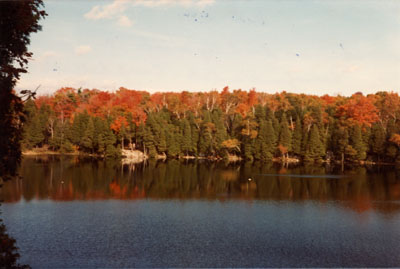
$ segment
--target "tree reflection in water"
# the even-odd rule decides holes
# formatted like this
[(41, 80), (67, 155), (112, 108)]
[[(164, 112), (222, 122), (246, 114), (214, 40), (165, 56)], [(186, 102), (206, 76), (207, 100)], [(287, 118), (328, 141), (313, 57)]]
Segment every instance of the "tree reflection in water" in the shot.
[(144, 164), (130, 165), (122, 165), (118, 162), (95, 161), (91, 159), (71, 158), (46, 156), (48, 157), (26, 158), (22, 161), (21, 171), (24, 181), (16, 180), (8, 182), (4, 185), (3, 198), (6, 202), (16, 202), (22, 199), (29, 201), (35, 199), (48, 199), (64, 201), (75, 200), (118, 199), (141, 199), (145, 198), (162, 199), (234, 199), (250, 199), (285, 201), (291, 201), (314, 200), (322, 202), (336, 201), (357, 211), (364, 211), (372, 209), (384, 212), (399, 211), (400, 207), (399, 203), (379, 203), (383, 201), (391, 201), (400, 200), (400, 181), (398, 175), (400, 171), (391, 168), (367, 167), (358, 167), (346, 170), (344, 176), (338, 177), (329, 175), (340, 175), (340, 168), (321, 166), (297, 166), (286, 168), (270, 163), (250, 163), (232, 164), (220, 162), (170, 160), (166, 162), (150, 161)]

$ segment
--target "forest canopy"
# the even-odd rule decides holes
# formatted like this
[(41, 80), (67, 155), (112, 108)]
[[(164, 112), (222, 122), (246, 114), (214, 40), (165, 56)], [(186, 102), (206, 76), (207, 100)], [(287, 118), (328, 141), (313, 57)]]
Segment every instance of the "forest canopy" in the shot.
[(254, 89), (246, 91), (240, 89), (232, 90), (225, 86), (222, 91), (196, 92), (159, 92), (151, 94), (147, 92), (127, 89), (122, 87), (113, 93), (94, 89), (77, 89), (65, 87), (58, 90), (52, 95), (40, 96), (35, 100), (28, 100), (24, 106), (28, 117), (25, 127), (23, 145), (27, 149), (46, 145), (53, 150), (64, 152), (78, 151), (99, 154), (106, 157), (118, 157), (121, 148), (139, 149), (151, 156), (165, 155), (171, 158), (186, 156), (222, 158), (232, 154), (250, 160), (270, 161), (274, 158), (294, 158), (306, 161), (336, 160), (357, 161), (368, 160), (394, 162), (399, 158), (400, 136), (400, 96), (393, 92), (380, 92), (366, 96), (361, 93), (356, 93), (349, 97), (324, 95), (320, 96), (282, 92), (273, 94), (258, 92)]

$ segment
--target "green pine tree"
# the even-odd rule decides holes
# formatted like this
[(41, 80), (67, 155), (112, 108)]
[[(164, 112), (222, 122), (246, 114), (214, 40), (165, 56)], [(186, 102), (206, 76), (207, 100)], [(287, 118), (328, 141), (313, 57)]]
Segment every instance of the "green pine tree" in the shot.
[(43, 130), (43, 126), (41, 125), (41, 121), (39, 115), (37, 115), (32, 119), (31, 123), (28, 128), (27, 132), (26, 136), (27, 134), (28, 145), (34, 147), (36, 147), (40, 145), (43, 141), (45, 137), (44, 138)]
[(162, 130), (160, 134), (159, 141), (157, 145), (157, 149), (159, 153), (165, 153), (167, 150), (167, 143), (165, 130)]
[(291, 148), (293, 153), (297, 156), (301, 156), (301, 152), (302, 134), (302, 126), (301, 121), (299, 117), (296, 118), (295, 126), (292, 139), (292, 143)]
[(167, 155), (170, 157), (174, 157), (172, 158), (179, 156), (181, 152), (181, 146), (182, 136), (178, 126), (172, 125), (170, 125), (169, 130), (169, 132), (167, 132), (167, 142), (168, 140), (167, 147)]
[(364, 143), (362, 137), (362, 133), (361, 126), (357, 125), (355, 125), (352, 129), (352, 133), (350, 137), (350, 144), (354, 149), (356, 152), (356, 153), (355, 157), (357, 161), (364, 160), (366, 157), (366, 152), (367, 148)]
[(336, 128), (335, 128), (333, 137), (333, 141), (335, 152), (336, 154), (340, 156), (340, 159), (343, 165), (344, 159), (345, 161), (346, 148), (348, 148), (349, 142), (349, 135), (347, 130), (348, 129), (338, 124), (336, 124)]
[(93, 119), (94, 118), (90, 117), (88, 123), (87, 127), (83, 136), (81, 140), (81, 143), (83, 147), (86, 151), (91, 152), (93, 153), (95, 144), (95, 139), (94, 141), (95, 135), (95, 129)]
[(291, 152), (292, 135), (287, 122), (286, 114), (284, 113), (281, 120), (280, 129), (279, 139), (278, 144), (283, 147), (286, 152), (283, 152), (281, 153), (287, 157), (288, 157), (288, 154), (290, 150)]
[(70, 138), (71, 142), (78, 146), (81, 146), (81, 140), (84, 135), (87, 125), (89, 121), (89, 116), (86, 109), (84, 113), (79, 113), (75, 114), (74, 120), (71, 127), (70, 132)]
[(256, 140), (255, 151), (255, 157), (262, 160), (267, 161), (272, 160), (276, 145), (276, 140), (275, 133), (273, 129), (271, 121), (260, 120), (259, 132)]
[(201, 128), (199, 139), (199, 153), (203, 156), (208, 156), (213, 154), (214, 153), (213, 146), (213, 131), (215, 127), (213, 123), (211, 123), (211, 119), (208, 111), (205, 111), (204, 115), (205, 114), (203, 122)]
[(321, 141), (318, 128), (316, 125), (313, 125), (311, 129), (308, 141), (306, 153), (304, 157), (305, 161), (319, 161), (324, 155), (324, 148), (321, 142)]
[(385, 144), (386, 136), (385, 131), (380, 123), (377, 123), (372, 126), (371, 135), (371, 147), (372, 151), (377, 157), (379, 162), (381, 158), (385, 151)]
[(212, 122), (215, 126), (215, 130), (213, 142), (213, 148), (220, 154), (221, 154), (222, 144), (222, 142), (226, 140), (228, 138), (226, 130), (224, 124), (222, 111), (219, 109), (215, 109), (212, 113)]
[(185, 155), (189, 155), (189, 154), (192, 150), (192, 133), (190, 124), (188, 120), (187, 119), (183, 119), (183, 130), (182, 143), (181, 148)]

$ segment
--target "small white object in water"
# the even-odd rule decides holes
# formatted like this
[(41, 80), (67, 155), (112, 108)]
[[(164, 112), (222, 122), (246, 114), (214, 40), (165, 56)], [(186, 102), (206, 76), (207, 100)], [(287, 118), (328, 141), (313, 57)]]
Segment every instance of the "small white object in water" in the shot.
[(64, 184), (64, 181), (61, 181), (62, 184)]
[(251, 181), (253, 179), (249, 178), (248, 177), (248, 181)]

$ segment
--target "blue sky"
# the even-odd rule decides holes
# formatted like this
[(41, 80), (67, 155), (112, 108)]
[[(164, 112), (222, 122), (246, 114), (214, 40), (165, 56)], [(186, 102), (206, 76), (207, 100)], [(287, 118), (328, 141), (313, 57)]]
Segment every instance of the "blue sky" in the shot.
[(43, 31), (32, 35), (30, 48), (35, 57), (29, 64), (29, 73), (22, 76), (17, 88), (34, 90), (40, 84), (39, 94), (51, 93), (64, 86), (91, 88), (113, 91), (122, 86), (132, 89), (151, 91), (207, 91), (222, 88), (227, 85), (231, 88), (247, 90), (251, 88), (272, 93), (283, 90), (300, 93), (349, 95), (358, 91), (369, 93), (381, 90), (400, 91), (400, 1), (333, 1), (201, 0), (165, 0), (65, 1), (45, 1), (45, 6), (48, 16), (42, 23)]

